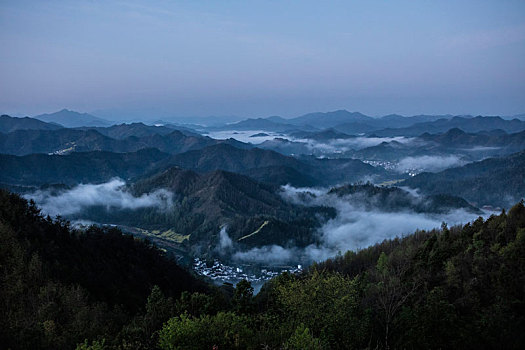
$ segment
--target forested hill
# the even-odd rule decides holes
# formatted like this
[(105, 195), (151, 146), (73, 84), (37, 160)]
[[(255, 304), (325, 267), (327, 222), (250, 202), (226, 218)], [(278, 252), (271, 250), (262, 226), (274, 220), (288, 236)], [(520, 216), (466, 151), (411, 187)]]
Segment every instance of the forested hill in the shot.
[(222, 349), (421, 349), (522, 349), (525, 342), (525, 208), (522, 201), (508, 211), (485, 220), (481, 218), (464, 226), (415, 233), (401, 239), (389, 240), (357, 252), (350, 252), (311, 267), (301, 275), (283, 274), (267, 283), (255, 298), (248, 282), (240, 282), (235, 289), (208, 289), (169, 261), (156, 249), (114, 230), (91, 229), (84, 233), (73, 231), (64, 223), (39, 216), (38, 209), (16, 195), (0, 190), (0, 313), (0, 344), (7, 349), (72, 349), (85, 350), (106, 349), (211, 349), (215, 345)]
[[(261, 246), (267, 244), (278, 244), (285, 245), (292, 242), (301, 246), (312, 243), (315, 228), (324, 220), (335, 215), (334, 209), (321, 207), (306, 207), (290, 203), (282, 198), (278, 192), (278, 186), (258, 182), (246, 176), (219, 170), (203, 174), (173, 167), (131, 185), (132, 192), (137, 196), (160, 189), (165, 189), (174, 193), (174, 206), (163, 213), (156, 208), (131, 211), (116, 211), (108, 212), (103, 208), (82, 214), (90, 220), (135, 226), (152, 230), (157, 229), (166, 230), (170, 228), (180, 234), (189, 236), (189, 250), (199, 250), (203, 253), (218, 246), (220, 227), (227, 227), (228, 233), (234, 241), (249, 235), (247, 239), (243, 239), (242, 243), (249, 246)], [(257, 235), (250, 234), (257, 231)]]
[(464, 199), (456, 196), (445, 194), (432, 195), (428, 196), (416, 195), (398, 187), (392, 187), (378, 186), (369, 183), (360, 185), (345, 185), (340, 187), (332, 188), (329, 193), (333, 193), (340, 197), (351, 196), (355, 202), (369, 210), (379, 209), (383, 211), (390, 212), (400, 211), (409, 209), (415, 212), (421, 213), (425, 212), (430, 213), (441, 213), (448, 212), (453, 209), (463, 209), (472, 213), (481, 214), (481, 211), (471, 205)]
[(420, 189), (424, 194), (449, 194), (462, 197), (480, 207), (484, 205), (500, 206), (506, 208), (525, 197), (525, 150), (505, 157), (491, 158), (478, 162), (474, 162), (458, 168), (452, 168), (436, 173), (422, 173), (404, 181), (402, 185)]
[(24, 156), (19, 156), (0, 154), (0, 165), (2, 169), (0, 176), (0, 183), (21, 186), (36, 186), (59, 183), (71, 186), (81, 183), (99, 183), (108, 181), (113, 178), (118, 177), (126, 180), (143, 175), (146, 172), (154, 170), (156, 165), (170, 155), (151, 148), (127, 153), (116, 153), (103, 151), (81, 152), (75, 152), (65, 155), (32, 154)]
[[(147, 143), (134, 144), (140, 150), (124, 153), (101, 151), (71, 152), (63, 155), (55, 154), (30, 154), (22, 156), (7, 154), (0, 154), (0, 165), (3, 171), (0, 175), (0, 183), (21, 186), (35, 186), (58, 183), (70, 185), (93, 182), (98, 183), (117, 177), (127, 180), (138, 177), (146, 177), (165, 169), (175, 166), (200, 172), (223, 170), (247, 175), (258, 181), (278, 185), (310, 186), (329, 185), (360, 180), (367, 176), (379, 179), (388, 179), (390, 175), (387, 171), (372, 166), (356, 159), (318, 159), (314, 157), (303, 157), (299, 160), (273, 151), (255, 148), (245, 149), (231, 146), (239, 142), (228, 140), (222, 141), (212, 140), (218, 144), (207, 147), (200, 143), (192, 143), (198, 138), (182, 136), (181, 141), (187, 147), (205, 148), (174, 155), (163, 152), (155, 148), (146, 148)], [(129, 137), (124, 140), (112, 140), (92, 130), (85, 131), (74, 130), (72, 131), (84, 133), (90, 132), (114, 142), (125, 143), (132, 139), (138, 141), (138, 137)], [(148, 136), (145, 138), (170, 138), (179, 132), (175, 131), (165, 136), (156, 135)], [(212, 139), (202, 138), (205, 143)]]
[(72, 152), (103, 151), (116, 152), (134, 152), (146, 148), (156, 148), (163, 152), (174, 154), (197, 149), (212, 145), (225, 143), (240, 147), (248, 147), (247, 145), (233, 139), (225, 140), (217, 140), (194, 134), (189, 136), (177, 130), (172, 130), (169, 134), (147, 133), (142, 136), (130, 136), (118, 139), (106, 136), (94, 129), (71, 129), (63, 128), (56, 130), (17, 130), (5, 134), (0, 132), (0, 152), (5, 154), (24, 155), (35, 153), (47, 153), (66, 154)]
[(203, 282), (195, 278), (166, 257), (160, 250), (144, 242), (122, 234), (118, 229), (104, 229), (92, 227), (85, 234), (71, 229), (67, 223), (42, 217), (34, 204), (29, 204), (17, 195), (0, 190), (0, 315), (0, 347), (10, 349), (72, 349), (85, 338), (113, 334), (131, 320), (132, 315), (143, 309), (148, 296), (155, 285), (159, 286), (168, 296), (177, 297), (184, 291), (206, 291), (210, 288)]
[(6, 115), (0, 115), (0, 133), (7, 133), (18, 130), (30, 129), (35, 130), (53, 130), (60, 129), (63, 127), (56, 124), (48, 123), (32, 118), (27, 117), (21, 118), (17, 118)]
[[(318, 307), (316, 302), (331, 297), (326, 284), (342, 278), (352, 281), (354, 290), (343, 293), (354, 298), (354, 316), (363, 315), (356, 332), (347, 327), (347, 339), (353, 341), (351, 348), (436, 349), (521, 349), (525, 343), (525, 239), (525, 208), (522, 200), (507, 212), (484, 221), (480, 218), (462, 227), (443, 228), (429, 232), (417, 232), (402, 239), (389, 240), (360, 251), (347, 253), (314, 266), (306, 276), (274, 282), (273, 291), (295, 288), (303, 298), (292, 302), (293, 293), (287, 291), (288, 303), (292, 308), (287, 310), (313, 315), (322, 310), (322, 304)], [(329, 333), (344, 331), (338, 323), (316, 324), (316, 320), (305, 323), (312, 330)], [(326, 319), (337, 320), (336, 310), (333, 306), (324, 312)], [(307, 291), (325, 289), (320, 295), (310, 298)], [(356, 343), (355, 339), (360, 339), (362, 344)]]
[[(387, 171), (377, 168), (356, 159), (319, 159), (315, 157), (303, 157), (299, 159), (281, 154), (274, 151), (256, 148), (248, 149), (242, 149), (226, 144), (219, 144), (196, 150), (174, 155), (164, 162), (169, 166), (175, 165), (182, 168), (195, 170), (201, 172), (217, 170), (217, 169), (250, 175), (257, 180), (282, 185), (289, 183), (295, 186), (316, 185), (333, 185), (339, 183), (358, 181), (366, 177), (373, 177), (378, 179), (387, 178)], [(290, 176), (291, 172), (297, 176)]]

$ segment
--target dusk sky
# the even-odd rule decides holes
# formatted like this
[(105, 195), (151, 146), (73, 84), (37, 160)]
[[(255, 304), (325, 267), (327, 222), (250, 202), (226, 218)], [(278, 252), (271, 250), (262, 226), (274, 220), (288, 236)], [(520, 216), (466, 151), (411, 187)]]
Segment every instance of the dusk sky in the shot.
[(347, 109), (375, 116), (393, 113), (408, 115), (421, 114), (463, 114), (508, 115), (525, 113), (525, 0), (461, 1), (188, 1), (47, 1), (1, 0), (0, 5), (0, 114), (33, 115), (67, 108), (83, 112), (97, 112), (102, 116), (157, 118), (220, 115), (255, 117), (278, 115), (289, 117), (311, 112)]

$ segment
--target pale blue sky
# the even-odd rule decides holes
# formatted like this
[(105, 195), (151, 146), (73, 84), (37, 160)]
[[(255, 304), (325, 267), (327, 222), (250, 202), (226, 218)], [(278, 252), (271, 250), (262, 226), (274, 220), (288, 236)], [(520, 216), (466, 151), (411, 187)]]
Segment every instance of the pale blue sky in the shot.
[(0, 0), (0, 113), (25, 114), (31, 115), (66, 108), (82, 111), (113, 110), (147, 118), (177, 116), (236, 115), (248, 117), (275, 115), (292, 116), (313, 111), (325, 111), (343, 108), (372, 115), (434, 113), (511, 115), (525, 112), (525, 1), (492, 0), (450, 1), (305, 1), (17, 1)]

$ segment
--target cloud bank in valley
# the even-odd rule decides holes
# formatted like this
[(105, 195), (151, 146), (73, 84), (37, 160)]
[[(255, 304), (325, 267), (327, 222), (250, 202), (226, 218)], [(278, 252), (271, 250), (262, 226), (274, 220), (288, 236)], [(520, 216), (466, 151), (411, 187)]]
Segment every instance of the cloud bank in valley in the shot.
[(80, 184), (70, 189), (54, 193), (48, 190), (39, 190), (33, 193), (23, 196), (27, 199), (33, 199), (42, 210), (42, 213), (53, 216), (66, 216), (79, 213), (88, 207), (97, 206), (103, 206), (108, 209), (136, 209), (148, 207), (157, 207), (161, 209), (166, 209), (170, 207), (173, 201), (173, 193), (163, 189), (137, 197), (126, 191), (125, 182), (120, 179), (113, 179), (108, 182), (101, 184)]
[[(285, 139), (289, 141), (297, 143), (295, 146), (303, 145), (305, 153), (324, 154), (339, 153), (354, 150), (358, 150), (369, 147), (376, 146), (384, 142), (390, 142), (394, 141), (399, 143), (406, 144), (414, 141), (416, 139), (402, 136), (396, 137), (368, 137), (360, 136), (341, 139), (332, 139), (324, 141), (315, 140), (304, 138), (298, 138), (292, 137), (287, 134), (263, 130), (226, 130), (224, 131), (211, 131), (206, 135), (213, 138), (222, 139), (227, 139), (232, 138), (242, 142), (251, 143), (256, 145), (267, 141), (271, 141), (275, 138)], [(258, 136), (263, 134), (266, 136)]]
[(441, 156), (431, 156), (426, 155), (422, 156), (412, 157), (407, 157), (400, 160), (395, 168), (399, 172), (405, 172), (416, 169), (418, 170), (434, 172), (443, 170), (448, 168), (455, 167), (463, 166), (468, 162), (455, 155)]
[[(206, 135), (215, 139), (221, 139), (221, 140), (233, 138), (234, 139), (242, 142), (255, 144), (259, 144), (265, 141), (273, 140), (276, 137), (284, 137), (283, 134), (264, 130), (227, 130), (223, 131), (211, 131), (204, 135)], [(268, 136), (262, 136), (263, 134)]]
[[(298, 188), (284, 185), (282, 194), (283, 198), (293, 203), (310, 206), (319, 205), (334, 207), (337, 212), (336, 218), (326, 221), (318, 231), (318, 244), (312, 244), (304, 248), (293, 247), (269, 246), (255, 248), (245, 252), (237, 252), (234, 256), (237, 260), (273, 264), (282, 264), (288, 262), (303, 262), (320, 261), (334, 256), (340, 252), (362, 249), (381, 241), (412, 233), (418, 229), (429, 230), (440, 227), (443, 221), (450, 226), (475, 220), (479, 216), (461, 209), (442, 214), (417, 213), (407, 210), (388, 212), (382, 211), (377, 208), (370, 209), (363, 206), (359, 195), (339, 197), (334, 194), (329, 194), (324, 189)], [(422, 200), (413, 192), (414, 200)]]
[(285, 248), (281, 246), (277, 245), (269, 245), (267, 246), (259, 247), (251, 249), (247, 251), (239, 251), (233, 254), (232, 258), (235, 260), (262, 264), (267, 263), (275, 265), (289, 263), (297, 258), (296, 254), (301, 252), (296, 248)]
[(370, 137), (358, 136), (360, 137), (355, 137), (340, 139), (332, 139), (325, 141), (319, 141), (308, 139), (300, 139), (288, 138), (292, 141), (304, 143), (309, 150), (314, 153), (340, 153), (355, 150), (359, 150), (370, 147), (376, 146), (384, 142), (390, 142), (395, 141), (404, 144), (412, 143), (415, 139), (401, 136), (399, 137)]

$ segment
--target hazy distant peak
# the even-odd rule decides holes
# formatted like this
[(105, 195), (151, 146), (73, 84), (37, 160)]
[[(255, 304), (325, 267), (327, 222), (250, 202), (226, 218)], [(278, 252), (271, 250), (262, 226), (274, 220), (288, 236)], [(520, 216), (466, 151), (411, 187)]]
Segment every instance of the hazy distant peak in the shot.
[(36, 119), (28, 117), (19, 118), (13, 117), (6, 115), (2, 115), (0, 118), (0, 132), (7, 133), (12, 132), (18, 130), (55, 130), (63, 127), (54, 123), (47, 123), (43, 121)]
[(384, 120), (395, 119), (406, 118), (405, 116), (397, 114), (390, 114), (380, 117), (380, 119), (386, 119)]
[(456, 127), (454, 128), (452, 128), (447, 131), (446, 134), (453, 135), (462, 135), (466, 133), (462, 130)]
[(81, 113), (64, 108), (57, 112), (47, 114), (43, 114), (33, 117), (45, 122), (49, 122), (56, 123), (69, 128), (80, 127), (110, 126), (112, 123), (106, 120), (97, 117), (87, 113)]
[(273, 122), (278, 123), (287, 123), (288, 119), (278, 116), (272, 116), (265, 118), (266, 119)]

